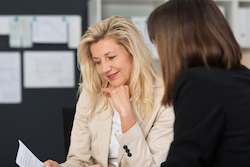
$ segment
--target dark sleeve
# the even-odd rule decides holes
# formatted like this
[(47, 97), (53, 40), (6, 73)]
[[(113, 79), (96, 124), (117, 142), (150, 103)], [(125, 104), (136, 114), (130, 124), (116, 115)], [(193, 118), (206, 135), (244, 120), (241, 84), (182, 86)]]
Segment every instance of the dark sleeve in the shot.
[(208, 166), (213, 160), (213, 155), (221, 137), (224, 126), (225, 120), (225, 116), (223, 112), (222, 107), (216, 86), (206, 74), (202, 75), (191, 72), (186, 72), (178, 77), (175, 83), (173, 90), (173, 102), (175, 113), (176, 118), (174, 126), (174, 140), (171, 145), (169, 153), (166, 161), (160, 167), (185, 167), (183, 166), (193, 167)]

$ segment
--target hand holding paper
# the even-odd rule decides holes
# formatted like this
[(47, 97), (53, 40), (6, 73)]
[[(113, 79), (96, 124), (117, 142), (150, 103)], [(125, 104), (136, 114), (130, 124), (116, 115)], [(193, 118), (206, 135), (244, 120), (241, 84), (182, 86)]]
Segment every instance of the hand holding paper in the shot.
[(25, 146), (20, 140), (18, 140), (19, 144), (19, 147), (16, 159), (16, 163), (21, 167), (44, 167), (42, 162)]
[(52, 160), (48, 160), (44, 162), (44, 166), (47, 167), (60, 167), (58, 163), (55, 161)]

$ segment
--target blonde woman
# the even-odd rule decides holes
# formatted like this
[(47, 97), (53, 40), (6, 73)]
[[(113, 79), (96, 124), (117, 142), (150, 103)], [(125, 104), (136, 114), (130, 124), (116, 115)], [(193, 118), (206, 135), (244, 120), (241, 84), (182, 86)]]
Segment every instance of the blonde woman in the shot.
[[(161, 163), (166, 159), (171, 142), (173, 138), (173, 127), (174, 115), (172, 107), (162, 106), (161, 102), (164, 90), (162, 79), (160, 74), (155, 68), (149, 51), (140, 32), (128, 18), (117, 16), (113, 16), (90, 27), (82, 38), (78, 48), (78, 61), (81, 73), (81, 82), (79, 87), (80, 95), (76, 108), (76, 112), (71, 137), (71, 143), (66, 162), (59, 165), (63, 167), (83, 167), (87, 166), (104, 167), (130, 167), (139, 167)], [(44, 164), (45, 167), (59, 167), (58, 163), (49, 159)]]

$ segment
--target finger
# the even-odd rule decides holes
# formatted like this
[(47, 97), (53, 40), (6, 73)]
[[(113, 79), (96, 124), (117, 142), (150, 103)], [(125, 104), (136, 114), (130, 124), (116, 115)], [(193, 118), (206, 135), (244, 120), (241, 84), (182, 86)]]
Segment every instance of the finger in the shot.
[(51, 161), (53, 160), (48, 160), (43, 163), (44, 167), (51, 167)]
[(110, 93), (104, 92), (104, 94), (106, 97), (110, 97), (111, 96)]
[(101, 90), (104, 92), (111, 94), (114, 89), (115, 88), (110, 87), (108, 88), (102, 88)]

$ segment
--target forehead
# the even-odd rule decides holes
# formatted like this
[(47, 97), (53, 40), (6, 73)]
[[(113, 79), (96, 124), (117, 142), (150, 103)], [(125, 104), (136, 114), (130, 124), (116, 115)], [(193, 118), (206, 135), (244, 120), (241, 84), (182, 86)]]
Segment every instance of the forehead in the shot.
[(103, 39), (102, 39), (95, 43), (91, 44), (90, 48), (92, 56), (93, 57), (99, 57), (109, 55), (107, 54), (118, 53), (122, 52), (126, 49), (121, 45), (117, 44), (115, 40), (111, 38), (105, 38)]

